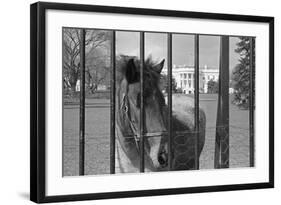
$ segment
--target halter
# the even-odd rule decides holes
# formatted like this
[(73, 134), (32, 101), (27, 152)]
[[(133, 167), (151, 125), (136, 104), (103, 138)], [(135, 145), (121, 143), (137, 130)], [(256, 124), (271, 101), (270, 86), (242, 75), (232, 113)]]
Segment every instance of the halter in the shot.
[[(135, 134), (135, 132), (134, 132), (136, 129), (134, 124), (132, 120), (131, 121), (130, 111), (129, 113), (130, 109), (129, 102), (127, 94), (123, 94), (121, 106), (121, 109), (125, 115), (129, 123), (129, 126), (132, 131), (132, 134), (134, 138), (137, 148), (139, 151), (139, 147), (140, 135), (139, 134)], [(131, 136), (130, 134), (129, 136)]]
[[(120, 109), (124, 112), (127, 119), (129, 123), (129, 126), (133, 133), (132, 134), (134, 138), (138, 151), (139, 149), (140, 134), (135, 134), (136, 132), (136, 128), (134, 123), (131, 119), (130, 112), (130, 107), (128, 98), (127, 93), (124, 93), (122, 99), (121, 107)], [(143, 134), (143, 137), (149, 138), (150, 137), (157, 137), (165, 135), (165, 136), (169, 134), (166, 132), (148, 132)], [(130, 134), (129, 136), (131, 136)]]

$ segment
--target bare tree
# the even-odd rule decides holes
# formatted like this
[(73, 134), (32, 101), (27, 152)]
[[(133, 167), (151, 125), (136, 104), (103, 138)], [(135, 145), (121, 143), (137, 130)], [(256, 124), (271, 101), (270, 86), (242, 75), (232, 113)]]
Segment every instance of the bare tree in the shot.
[(88, 53), (86, 61), (86, 74), (87, 72), (86, 79), (86, 83), (88, 84), (88, 88), (91, 93), (93, 93), (97, 90), (99, 85), (103, 85), (107, 87), (108, 87), (110, 83), (109, 82), (110, 74), (109, 76), (110, 61), (110, 57), (109, 50), (110, 52), (109, 45), (105, 43), (102, 46), (95, 49), (91, 49)]
[[(100, 66), (106, 67), (105, 59), (108, 59), (107, 52), (101, 50), (106, 50), (109, 38), (109, 32), (100, 30), (86, 30), (85, 44), (86, 60), (86, 67), (87, 67), (86, 71), (88, 74), (88, 84), (93, 84), (91, 79), (98, 79), (94, 82), (98, 82), (103, 81), (99, 78), (105, 78), (100, 73), (101, 69)], [(72, 91), (75, 91), (76, 84), (80, 77), (80, 33), (80, 29), (76, 29), (64, 28), (63, 31), (63, 71), (65, 84), (69, 86)], [(100, 53), (100, 55), (95, 55), (95, 53)], [(94, 72), (90, 70), (96, 70)]]

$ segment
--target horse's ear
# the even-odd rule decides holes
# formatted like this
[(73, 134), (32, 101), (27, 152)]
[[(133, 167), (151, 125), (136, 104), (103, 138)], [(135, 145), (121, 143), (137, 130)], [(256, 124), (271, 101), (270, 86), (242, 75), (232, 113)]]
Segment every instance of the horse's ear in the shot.
[(126, 71), (126, 78), (128, 82), (128, 83), (132, 83), (137, 81), (137, 69), (133, 58), (132, 58), (128, 61)]
[(165, 59), (163, 59), (160, 63), (154, 66), (154, 70), (160, 74), (162, 70), (164, 65)]

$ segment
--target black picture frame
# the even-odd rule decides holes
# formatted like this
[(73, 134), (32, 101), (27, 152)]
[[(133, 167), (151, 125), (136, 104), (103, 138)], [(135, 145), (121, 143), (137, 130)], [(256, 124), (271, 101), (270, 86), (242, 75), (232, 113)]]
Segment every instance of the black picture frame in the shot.
[[(274, 188), (274, 18), (262, 16), (236, 15), (212, 13), (195, 12), (164, 10), (103, 6), (74, 4), (55, 3), (40, 2), (30, 5), (30, 199), (35, 202), (39, 203), (84, 200), (91, 200), (117, 198), (161, 195), (180, 194), (204, 192), (239, 190), (251, 189), (270, 188)], [(96, 193), (67, 195), (51, 196), (46, 196), (46, 159), (46, 129), (45, 125), (46, 109), (46, 83), (45, 78), (46, 70), (45, 65), (46, 61), (45, 57), (46, 17), (46, 9), (73, 11), (80, 11), (106, 13), (154, 16), (187, 18), (237, 21), (258, 22), (267, 23), (269, 27), (269, 109), (269, 181), (261, 183), (255, 183), (230, 185), (210, 186), (183, 188), (148, 190), (118, 192)]]

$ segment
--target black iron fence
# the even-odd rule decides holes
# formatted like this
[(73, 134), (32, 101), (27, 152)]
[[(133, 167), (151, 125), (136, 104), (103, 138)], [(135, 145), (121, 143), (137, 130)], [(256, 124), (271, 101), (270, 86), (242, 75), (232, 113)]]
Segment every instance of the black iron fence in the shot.
[[(229, 168), (229, 36), (220, 36), (220, 52), (219, 75), (219, 86), (218, 103), (216, 129), (215, 144), (215, 153), (214, 168)], [(84, 175), (85, 157), (85, 29), (80, 29), (80, 73), (81, 77), (80, 84), (80, 114), (79, 147), (79, 175)], [(115, 85), (116, 63), (116, 31), (112, 30), (111, 33), (111, 78), (111, 100), (110, 105), (111, 109), (110, 136), (110, 173), (115, 174), (115, 149), (116, 145), (115, 140)], [(195, 122), (194, 131), (195, 137), (194, 143), (195, 169), (199, 169), (199, 144), (198, 140), (199, 136), (199, 67), (199, 34), (194, 34), (194, 56), (195, 78), (194, 85), (195, 89), (194, 96), (194, 106), (195, 110), (194, 115)], [(168, 149), (168, 164), (169, 170), (172, 170), (173, 149), (172, 106), (172, 45), (173, 33), (167, 33), (167, 56), (168, 78)], [(144, 133), (144, 120), (143, 86), (144, 88), (143, 72), (145, 60), (145, 32), (140, 32), (140, 82), (141, 86), (140, 127), (140, 141), (139, 145), (140, 163), (140, 172), (144, 172), (145, 168), (144, 151), (144, 145), (146, 133)], [(249, 156), (250, 166), (254, 167), (254, 96), (253, 92), (254, 86), (253, 55), (253, 37), (250, 37), (250, 64), (249, 68), (250, 72), (249, 107)]]

